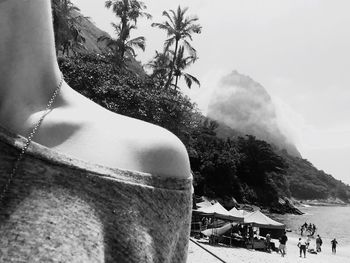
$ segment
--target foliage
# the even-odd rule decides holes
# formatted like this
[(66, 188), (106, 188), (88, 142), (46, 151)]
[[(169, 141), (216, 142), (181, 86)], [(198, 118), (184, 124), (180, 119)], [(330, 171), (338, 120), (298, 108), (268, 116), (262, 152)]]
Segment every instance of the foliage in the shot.
[(285, 173), (287, 166), (283, 159), (273, 151), (271, 145), (266, 142), (261, 140), (257, 140), (253, 135), (249, 135), (245, 137), (247, 138), (238, 137), (238, 146), (239, 150), (242, 154), (242, 156), (239, 168), (240, 175), (245, 182), (252, 185), (260, 186), (267, 183), (268, 173), (274, 172), (280, 174)]
[(144, 51), (145, 49), (145, 38), (141, 36), (131, 39), (130, 38), (130, 31), (136, 29), (137, 20), (141, 17), (151, 18), (151, 15), (144, 11), (147, 7), (143, 2), (135, 0), (109, 0), (105, 2), (105, 6), (112, 9), (116, 16), (120, 18), (120, 23), (116, 24), (112, 22), (112, 25), (115, 30), (117, 37), (116, 39), (111, 38), (108, 36), (101, 36), (98, 41), (106, 41), (108, 46), (114, 54), (114, 64), (118, 67), (126, 67), (126, 60), (130, 60), (129, 56), (136, 57), (135, 48), (138, 48)]
[(72, 50), (74, 52), (82, 48), (85, 41), (85, 38), (82, 36), (81, 31), (79, 26), (81, 21), (82, 16), (76, 12), (81, 11), (69, 1), (71, 0), (52, 0), (52, 5), (53, 23), (55, 35), (55, 43), (57, 52), (60, 51), (65, 54), (69, 55), (69, 50)]
[(165, 85), (166, 78), (170, 71), (171, 59), (169, 53), (170, 52), (160, 52), (156, 51), (156, 53), (152, 61), (147, 64), (146, 66), (152, 69), (153, 73), (152, 71), (151, 77), (159, 82), (161, 86)]
[(192, 169), (195, 171), (195, 186), (196, 194), (203, 195), (215, 195), (220, 198), (233, 197), (237, 200), (243, 202), (255, 202), (264, 204), (273, 202), (278, 195), (277, 191), (277, 187), (273, 182), (271, 173), (275, 172), (278, 176), (283, 176), (286, 166), (282, 158), (274, 152), (269, 144), (263, 141), (257, 140), (252, 136), (242, 137), (224, 140), (216, 136), (215, 130), (217, 126), (215, 122), (203, 117), (201, 124), (197, 130), (192, 134), (192, 141), (189, 150)]
[(192, 75), (188, 73), (184, 72), (184, 70), (196, 61), (197, 57), (191, 56), (189, 56), (185, 57), (184, 52), (184, 46), (180, 46), (177, 57), (176, 57), (175, 61), (174, 72), (175, 79), (175, 83), (174, 85), (175, 89), (179, 88), (178, 85), (178, 80), (183, 76), (188, 87), (189, 88), (191, 88), (193, 82), (200, 86), (200, 82), (197, 78)]
[(199, 19), (196, 17), (187, 17), (186, 14), (188, 8), (181, 9), (179, 5), (176, 11), (172, 10), (167, 11), (163, 11), (163, 16), (165, 16), (167, 20), (162, 23), (152, 23), (152, 27), (157, 27), (167, 32), (168, 38), (165, 42), (164, 48), (164, 52), (169, 51), (174, 44), (173, 56), (166, 84), (165, 85), (167, 89), (169, 87), (173, 79), (173, 73), (175, 68), (175, 64), (178, 54), (180, 41), (189, 52), (191, 57), (197, 57), (195, 49), (191, 45), (189, 41), (190, 39), (192, 42), (192, 34), (196, 33), (197, 34), (201, 33), (202, 27), (198, 24), (194, 23)]
[(341, 181), (335, 180), (332, 176), (327, 174), (323, 171), (317, 169), (309, 162), (307, 160), (296, 157), (292, 157), (285, 152), (281, 152), (281, 154), (288, 164), (289, 168), (288, 168), (286, 176), (289, 183), (289, 187), (293, 197), (300, 199), (316, 199), (339, 198), (344, 201), (350, 200), (350, 190), (349, 186), (344, 185)]
[(111, 61), (112, 58), (102, 55), (88, 54), (82, 54), (75, 57), (67, 58), (61, 58), (59, 61), (60, 67), (65, 76), (66, 81), (76, 90), (111, 111), (131, 117), (140, 119), (163, 127), (171, 131), (181, 138), (183, 141), (187, 141), (189, 136), (188, 132), (194, 127), (195, 123), (191, 117), (197, 111), (195, 105), (186, 97), (179, 92), (171, 91), (165, 91), (159, 87), (157, 83), (150, 78), (139, 78), (131, 72), (120, 69), (114, 67)]
[[(177, 58), (176, 57), (173, 76), (175, 77), (175, 83), (170, 85), (176, 90), (181, 88), (178, 85), (178, 80), (182, 77), (184, 77), (186, 83), (189, 89), (191, 87), (193, 82), (200, 86), (200, 82), (197, 78), (190, 74), (183, 71), (196, 61), (197, 57), (189, 56), (185, 57), (184, 51), (184, 47), (180, 46)], [(161, 81), (163, 86), (165, 85), (165, 81), (170, 71), (171, 66), (174, 55), (174, 51), (166, 51), (162, 53), (156, 51), (156, 54), (153, 60), (146, 65), (153, 70), (152, 77), (156, 79)]]

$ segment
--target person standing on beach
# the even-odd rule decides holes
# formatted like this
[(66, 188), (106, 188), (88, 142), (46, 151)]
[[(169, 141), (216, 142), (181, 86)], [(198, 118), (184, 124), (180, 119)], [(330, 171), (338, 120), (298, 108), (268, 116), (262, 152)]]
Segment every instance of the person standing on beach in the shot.
[(332, 253), (335, 254), (336, 252), (336, 247), (338, 243), (335, 237), (331, 242), (332, 246)]
[(279, 238), (280, 245), (279, 246), (279, 250), (281, 253), (281, 255), (283, 258), (286, 253), (286, 243), (288, 239), (286, 235), (286, 230), (283, 235)]
[(299, 241), (297, 245), (299, 247), (300, 253), (300, 257), (302, 257), (302, 253), (304, 254), (304, 258), (306, 258), (306, 240), (305, 242), (304, 238), (299, 238)]
[(249, 241), (251, 242), (252, 248), (253, 250), (254, 248), (254, 231), (253, 226), (254, 225), (250, 224), (248, 232), (249, 232)]
[(322, 239), (321, 238), (318, 234), (317, 236), (316, 241), (316, 250), (317, 252), (321, 252)]
[(309, 237), (308, 235), (306, 242), (306, 248), (308, 249), (310, 245), (311, 241), (310, 235)]
[(271, 237), (269, 233), (266, 235), (266, 248), (267, 252), (269, 252), (270, 254), (271, 250)]

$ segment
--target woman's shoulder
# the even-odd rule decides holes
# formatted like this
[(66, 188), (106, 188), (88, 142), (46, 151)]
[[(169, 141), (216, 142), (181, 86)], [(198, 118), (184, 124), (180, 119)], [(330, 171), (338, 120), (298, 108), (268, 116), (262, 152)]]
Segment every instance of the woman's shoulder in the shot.
[[(186, 178), (190, 176), (190, 168), (188, 155), (185, 147), (178, 137), (169, 131), (161, 127), (139, 120), (125, 116), (115, 115), (115, 120), (113, 129), (117, 130), (123, 134), (120, 138), (127, 138), (126, 141), (132, 151), (140, 170), (153, 174), (157, 174), (167, 177), (171, 177)], [(119, 125), (123, 126), (122, 132), (119, 127)]]
[(67, 107), (62, 107), (57, 109), (49, 115), (41, 133), (42, 137), (51, 137), (58, 132), (67, 131), (69, 127), (74, 127), (71, 134), (67, 134), (67, 138), (64, 138), (63, 143), (54, 148), (59, 151), (66, 152), (80, 158), (114, 168), (119, 168), (154, 174), (165, 177), (186, 178), (190, 177), (190, 168), (188, 155), (185, 147), (181, 141), (172, 133), (165, 129), (149, 123), (112, 112), (77, 94), (73, 94), (74, 100), (78, 102)]

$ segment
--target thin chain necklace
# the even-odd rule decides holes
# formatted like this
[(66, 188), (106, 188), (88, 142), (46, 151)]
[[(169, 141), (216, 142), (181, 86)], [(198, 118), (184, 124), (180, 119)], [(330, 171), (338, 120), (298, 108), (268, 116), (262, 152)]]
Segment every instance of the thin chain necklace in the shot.
[(15, 162), (15, 163), (6, 181), (5, 185), (1, 191), (0, 196), (0, 203), (2, 203), (13, 180), (17, 172), (19, 165), (31, 143), (34, 136), (41, 125), (44, 119), (47, 115), (47, 114), (51, 112), (53, 103), (54, 103), (56, 98), (59, 93), (62, 86), (64, 80), (63, 75), (61, 72), (61, 77), (60, 81), (58, 85), (54, 91), (45, 109), (45, 111), (30, 133), (26, 138), (26, 142), (24, 146), (23, 146), (19, 155)]

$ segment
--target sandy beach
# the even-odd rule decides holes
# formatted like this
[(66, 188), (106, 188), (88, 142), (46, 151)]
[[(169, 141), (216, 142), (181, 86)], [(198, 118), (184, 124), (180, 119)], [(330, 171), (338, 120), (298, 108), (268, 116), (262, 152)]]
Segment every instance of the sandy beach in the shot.
[[(270, 253), (249, 249), (232, 247), (228, 247), (224, 245), (211, 246), (206, 240), (198, 240), (197, 242), (204, 247), (215, 254), (226, 262), (231, 263), (231, 262), (238, 263), (277, 263), (281, 262), (286, 263), (304, 262), (317, 263), (350, 263), (350, 247), (339, 246), (337, 249), (337, 254), (333, 255), (331, 252), (331, 246), (329, 240), (324, 240), (324, 243), (322, 247), (322, 253), (314, 254), (307, 253), (305, 258), (299, 258), (299, 249), (297, 246), (298, 240), (298, 236), (292, 234), (288, 235), (287, 250), (287, 254), (284, 258), (279, 254), (275, 252)], [(207, 252), (191, 241), (190, 242), (187, 263), (213, 263), (222, 262)], [(272, 240), (277, 246), (278, 244), (278, 240)], [(314, 240), (313, 240), (310, 247), (314, 247)]]

